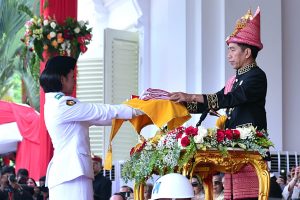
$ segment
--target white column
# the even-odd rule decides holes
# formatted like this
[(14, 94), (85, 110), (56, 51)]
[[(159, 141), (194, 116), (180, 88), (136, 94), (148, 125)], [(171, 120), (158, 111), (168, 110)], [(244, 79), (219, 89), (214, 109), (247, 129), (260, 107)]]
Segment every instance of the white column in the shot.
[(150, 62), (151, 66), (150, 79), (150, 83), (151, 87), (164, 89), (170, 91), (182, 91), (186, 90), (186, 8), (186, 0), (152, 0), (151, 3), (151, 47), (150, 54), (151, 58)]
[[(283, 89), (282, 94), (283, 100), (282, 104), (283, 108), (283, 114), (282, 118), (283, 122), (283, 129), (282, 133), (283, 137), (283, 150), (300, 152), (299, 137), (299, 127), (300, 95), (299, 90), (300, 81), (299, 77), (300, 73), (299, 59), (300, 51), (299, 45), (300, 43), (300, 39), (299, 35), (300, 29), (300, 23), (297, 22), (300, 17), (299, 9), (300, 5), (300, 1), (296, 0), (291, 0), (287, 1), (282, 1), (282, 53), (283, 57), (282, 66), (282, 80), (280, 79), (277, 80), (278, 84), (283, 83)], [(280, 115), (281, 113), (277, 111), (277, 109), (275, 106), (273, 115)], [(270, 66), (271, 68), (276, 67), (271, 71), (273, 72), (277, 70), (276, 66)], [(278, 43), (278, 40), (273, 40), (273, 43)], [(276, 86), (274, 86), (274, 90), (276, 91)], [(280, 65), (282, 63), (277, 63)], [(277, 131), (280, 133), (280, 130)]]

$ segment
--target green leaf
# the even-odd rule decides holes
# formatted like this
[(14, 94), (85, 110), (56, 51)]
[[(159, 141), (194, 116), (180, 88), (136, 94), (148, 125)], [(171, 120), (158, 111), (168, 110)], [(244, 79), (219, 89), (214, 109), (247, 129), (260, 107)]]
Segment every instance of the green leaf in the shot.
[(36, 40), (35, 38), (34, 43), (34, 50), (41, 61), (44, 61), (43, 56), (43, 44), (40, 40)]
[(247, 149), (246, 145), (241, 143), (238, 143), (238, 146), (243, 149)]

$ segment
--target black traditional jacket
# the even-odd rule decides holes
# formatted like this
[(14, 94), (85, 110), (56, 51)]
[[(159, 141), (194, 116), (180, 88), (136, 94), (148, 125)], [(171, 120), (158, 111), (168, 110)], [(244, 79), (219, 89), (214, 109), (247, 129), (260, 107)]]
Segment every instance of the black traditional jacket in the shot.
[(103, 176), (102, 171), (96, 175), (94, 180), (93, 182), (94, 196), (94, 200), (109, 200), (112, 194), (111, 195), (112, 187), (112, 181), (107, 178)]
[[(226, 108), (227, 120), (225, 126), (227, 128), (247, 127), (251, 125), (258, 128), (258, 130), (267, 129), (267, 124), (265, 106), (266, 97), (267, 89), (267, 79), (264, 71), (257, 66), (256, 63), (252, 63), (241, 68), (236, 71), (236, 75), (235, 82), (232, 88), (230, 93), (224, 94), (224, 88), (220, 91), (214, 94), (208, 94), (204, 95), (204, 104), (199, 104), (195, 107), (188, 104), (188, 108), (193, 114), (193, 111), (200, 113), (204, 112), (208, 110), (214, 110), (216, 111), (222, 108)], [(189, 109), (194, 108), (194, 111)]]

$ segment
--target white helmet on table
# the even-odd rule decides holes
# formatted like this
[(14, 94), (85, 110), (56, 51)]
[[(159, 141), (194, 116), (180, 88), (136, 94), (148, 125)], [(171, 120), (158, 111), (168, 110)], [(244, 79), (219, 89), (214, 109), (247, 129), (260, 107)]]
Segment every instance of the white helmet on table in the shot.
[(154, 200), (154, 199), (167, 198), (174, 198), (178, 199), (185, 198), (192, 198), (194, 197), (194, 193), (193, 188), (189, 180), (184, 176), (180, 174), (175, 173), (172, 173), (165, 175), (160, 178), (155, 182), (153, 187), (151, 199)]

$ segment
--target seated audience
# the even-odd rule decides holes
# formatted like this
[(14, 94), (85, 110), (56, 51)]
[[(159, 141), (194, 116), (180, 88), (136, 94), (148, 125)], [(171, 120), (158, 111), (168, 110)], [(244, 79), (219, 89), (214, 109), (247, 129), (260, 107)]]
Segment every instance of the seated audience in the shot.
[(282, 195), (284, 199), (299, 199), (300, 197), (300, 167), (296, 167), (291, 170), (291, 176), (292, 178), (289, 182), (284, 188)]
[(110, 198), (110, 200), (126, 200), (126, 197), (121, 193), (114, 193)]
[(195, 175), (194, 175), (191, 180), (191, 183), (194, 191), (195, 197), (194, 196), (193, 200), (204, 200), (205, 198), (203, 186), (201, 181), (199, 177)]
[(224, 177), (220, 174), (217, 174), (213, 176), (213, 192), (214, 200), (223, 200), (224, 198), (224, 189), (222, 181), (222, 177)]

